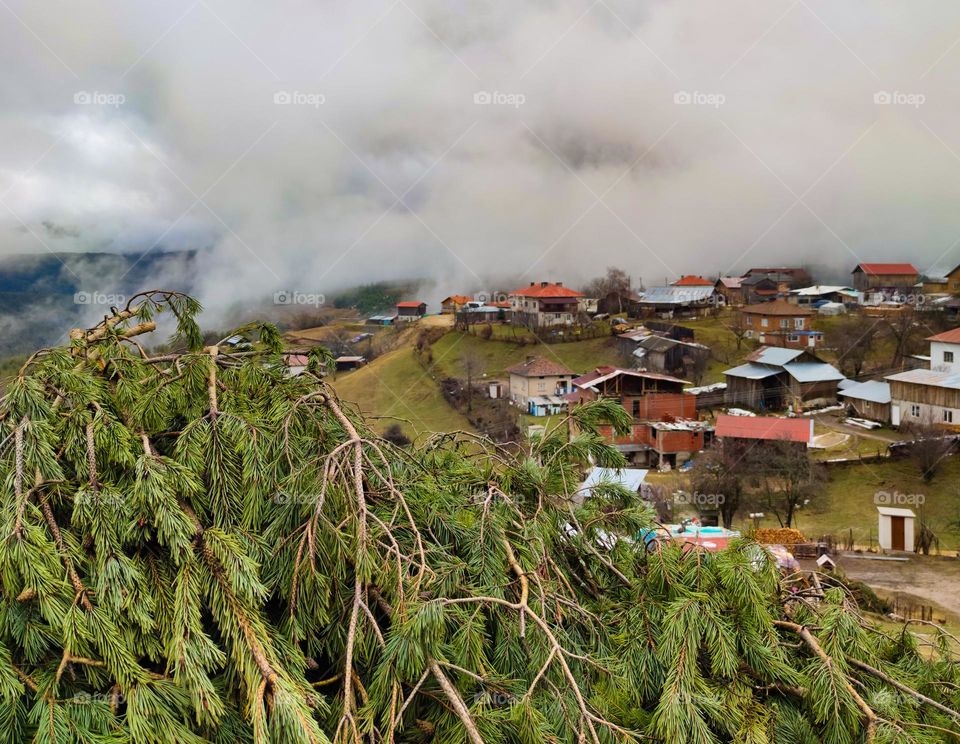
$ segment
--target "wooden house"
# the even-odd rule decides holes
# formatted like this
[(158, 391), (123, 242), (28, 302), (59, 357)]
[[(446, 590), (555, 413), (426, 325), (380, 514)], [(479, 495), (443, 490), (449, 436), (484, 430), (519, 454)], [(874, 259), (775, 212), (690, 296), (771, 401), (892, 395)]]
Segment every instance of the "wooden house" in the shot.
[(717, 295), (724, 298), (724, 304), (736, 307), (744, 304), (744, 297), (742, 285), (742, 277), (737, 277), (725, 276), (717, 279), (715, 283), (715, 288)]
[(526, 287), (514, 290), (507, 296), (511, 305), (512, 319), (518, 324), (531, 328), (573, 324), (579, 320), (583, 309), (580, 300), (585, 297), (582, 293), (563, 286), (561, 282), (532, 282)]
[(889, 424), (891, 420), (891, 398), (890, 383), (880, 380), (871, 380), (863, 382), (856, 382), (850, 381), (838, 391), (838, 398), (858, 417), (882, 423)]
[(472, 298), (464, 295), (453, 295), (441, 300), (441, 314), (455, 314), (472, 301)]
[(845, 378), (837, 369), (821, 360), (810, 351), (765, 346), (747, 355), (745, 363), (724, 372), (726, 382), (725, 401), (727, 405), (743, 406), (760, 410), (781, 410), (787, 408), (799, 409), (836, 403), (839, 382)]
[(926, 294), (935, 294), (939, 293), (952, 294), (956, 295), (960, 294), (960, 265), (958, 265), (950, 271), (942, 275), (932, 276), (924, 280), (922, 284), (922, 291)]
[(919, 281), (919, 271), (911, 263), (859, 263), (852, 272), (853, 285), (856, 290), (862, 292), (890, 290), (903, 290), (911, 288)]
[(412, 301), (406, 301), (397, 303), (396, 308), (397, 310), (396, 321), (413, 321), (418, 320), (426, 315), (427, 303), (417, 300)]

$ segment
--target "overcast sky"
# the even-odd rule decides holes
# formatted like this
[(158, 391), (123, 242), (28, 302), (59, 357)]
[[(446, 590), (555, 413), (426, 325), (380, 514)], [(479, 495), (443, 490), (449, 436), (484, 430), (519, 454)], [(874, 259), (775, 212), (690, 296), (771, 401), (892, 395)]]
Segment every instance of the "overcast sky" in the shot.
[(0, 252), (211, 249), (191, 285), (212, 306), (283, 288), (322, 293), (359, 281), (428, 275), (450, 292), (475, 290), (492, 281), (561, 279), (574, 284), (615, 263), (649, 286), (685, 273), (726, 274), (759, 265), (798, 264), (833, 267), (840, 276), (861, 260), (913, 260), (923, 272), (960, 264), (960, 6), (940, 0), (860, 3), (813, 0), (474, 2), (403, 0), (317, 2), (0, 0)]

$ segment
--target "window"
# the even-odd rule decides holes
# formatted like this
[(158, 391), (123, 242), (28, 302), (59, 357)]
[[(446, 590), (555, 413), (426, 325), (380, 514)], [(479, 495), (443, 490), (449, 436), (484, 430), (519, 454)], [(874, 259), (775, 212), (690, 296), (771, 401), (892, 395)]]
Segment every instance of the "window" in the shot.
[(916, 404), (911, 404), (910, 412), (912, 417), (920, 417), (920, 406)]
[(788, 337), (788, 341), (796, 343), (800, 340), (798, 335), (796, 334), (789, 334)]
[(632, 414), (634, 418), (638, 418), (640, 414), (640, 401), (635, 399), (632, 403)]
[(768, 319), (764, 317), (764, 318), (761, 319), (761, 326), (763, 327), (767, 327), (768, 325)]
[(944, 423), (953, 423), (953, 411), (948, 409), (943, 409), (943, 419)]
[(952, 363), (954, 360), (954, 352), (950, 351), (943, 351), (943, 361), (946, 363)]
[(804, 328), (804, 318), (800, 317), (794, 319), (794, 328), (800, 330)]
[(781, 319), (780, 322), (780, 327), (781, 329), (785, 329), (789, 327), (789, 320), (787, 319)]
[(746, 338), (753, 338), (754, 332), (751, 330), (746, 330), (745, 335)]

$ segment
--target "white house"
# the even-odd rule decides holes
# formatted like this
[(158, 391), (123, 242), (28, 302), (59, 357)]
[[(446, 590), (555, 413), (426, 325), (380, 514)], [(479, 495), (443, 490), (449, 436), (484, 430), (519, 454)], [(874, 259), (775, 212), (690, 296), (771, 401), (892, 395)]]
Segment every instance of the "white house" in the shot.
[(930, 343), (930, 369), (939, 372), (960, 372), (960, 328), (956, 328), (949, 331), (932, 336), (927, 339)]
[(960, 329), (955, 329), (927, 338), (930, 342), (930, 369), (914, 369), (885, 377), (890, 384), (891, 404), (891, 423), (895, 426), (913, 424), (936, 425), (951, 429), (960, 427)]
[(881, 549), (899, 551), (914, 552), (914, 529), (915, 513), (910, 509), (878, 506), (878, 521), (879, 542)]

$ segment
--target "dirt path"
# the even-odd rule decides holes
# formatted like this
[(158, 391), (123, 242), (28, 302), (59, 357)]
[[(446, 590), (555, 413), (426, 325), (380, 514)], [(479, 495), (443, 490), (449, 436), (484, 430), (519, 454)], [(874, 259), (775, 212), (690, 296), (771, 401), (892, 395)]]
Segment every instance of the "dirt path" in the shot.
[(874, 440), (889, 444), (893, 442), (899, 441), (899, 438), (893, 435), (885, 433), (877, 433), (870, 430), (841, 423), (835, 416), (828, 414), (824, 414), (819, 416), (814, 416), (815, 420), (822, 425), (835, 431), (858, 436), (862, 438)]
[(912, 595), (920, 601), (926, 600), (942, 607), (953, 615), (952, 625), (960, 619), (960, 560), (952, 558), (913, 556), (907, 562), (874, 560), (841, 556), (837, 562), (850, 578), (862, 581), (870, 586), (888, 593), (902, 593)]

